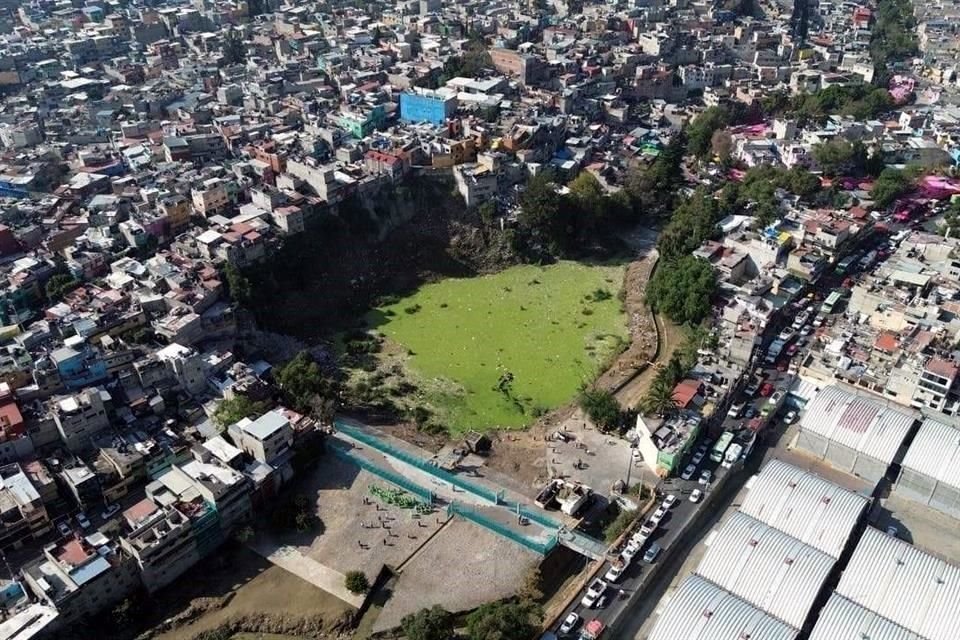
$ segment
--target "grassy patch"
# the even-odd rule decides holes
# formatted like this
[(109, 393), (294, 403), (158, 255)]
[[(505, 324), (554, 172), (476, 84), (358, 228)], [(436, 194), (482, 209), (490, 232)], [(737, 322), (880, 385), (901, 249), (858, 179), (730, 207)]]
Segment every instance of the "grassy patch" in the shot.
[(401, 360), (421, 391), (409, 401), (429, 404), (437, 418), (455, 434), (469, 429), (520, 428), (532, 422), (539, 413), (572, 400), (581, 382), (590, 381), (613, 352), (620, 349), (627, 335), (625, 318), (615, 293), (623, 279), (622, 266), (588, 266), (566, 261), (546, 267), (528, 266), (515, 267), (495, 275), (464, 279), (450, 279), (424, 286), (414, 294), (381, 307), (368, 314), (368, 325), (402, 348), (395, 350), (407, 354)]

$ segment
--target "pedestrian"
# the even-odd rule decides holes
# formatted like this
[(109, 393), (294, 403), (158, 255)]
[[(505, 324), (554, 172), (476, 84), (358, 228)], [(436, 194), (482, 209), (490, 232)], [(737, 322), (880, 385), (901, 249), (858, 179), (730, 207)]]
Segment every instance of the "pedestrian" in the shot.
[(359, 539), (358, 541), (358, 545), (361, 549), (363, 547), (362, 543)]

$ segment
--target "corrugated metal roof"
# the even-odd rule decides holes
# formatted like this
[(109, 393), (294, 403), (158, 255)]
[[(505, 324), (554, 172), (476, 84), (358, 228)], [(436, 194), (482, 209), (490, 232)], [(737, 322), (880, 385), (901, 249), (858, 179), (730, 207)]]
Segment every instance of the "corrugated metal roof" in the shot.
[(794, 627), (801, 627), (835, 561), (831, 556), (753, 518), (740, 512), (735, 512), (727, 520), (713, 539), (697, 570), (698, 574)]
[(892, 461), (915, 419), (912, 413), (891, 408), (873, 400), (852, 393), (838, 386), (827, 386), (807, 406), (801, 421), (801, 429), (814, 433), (873, 458), (888, 463)]
[(837, 593), (922, 636), (928, 640), (957, 640), (960, 635), (960, 569), (895, 537), (868, 527), (854, 552), (837, 588)]
[(647, 640), (741, 640), (748, 638), (759, 640), (795, 640), (798, 630), (773, 617), (700, 576), (690, 574), (680, 585), (664, 608)]
[(949, 486), (960, 488), (960, 431), (956, 427), (928, 418), (921, 425), (917, 434), (906, 454), (902, 467), (920, 473)]
[(833, 592), (825, 607), (820, 612), (817, 622), (808, 640), (924, 640), (920, 636), (869, 610)]
[(801, 541), (835, 558), (839, 558), (854, 527), (869, 502), (868, 498), (847, 490), (812, 473), (779, 460), (771, 460), (752, 481), (748, 492), (741, 506), (740, 511)]

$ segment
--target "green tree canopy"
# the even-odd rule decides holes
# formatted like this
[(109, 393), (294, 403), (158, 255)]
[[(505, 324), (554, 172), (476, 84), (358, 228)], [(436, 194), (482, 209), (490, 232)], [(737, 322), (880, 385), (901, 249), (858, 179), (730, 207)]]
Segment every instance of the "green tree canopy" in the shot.
[(250, 281), (232, 263), (227, 262), (223, 268), (223, 272), (231, 298), (236, 303), (240, 305), (246, 305), (250, 303), (252, 299), (252, 287)]
[(870, 196), (878, 208), (885, 208), (893, 204), (895, 200), (909, 192), (913, 186), (913, 180), (908, 173), (891, 167), (884, 169), (876, 180), (870, 192)]
[(709, 263), (692, 255), (684, 256), (660, 263), (648, 284), (646, 295), (647, 303), (655, 310), (663, 313), (678, 324), (692, 323), (697, 324), (707, 317), (711, 309), (710, 298), (716, 287), (716, 277), (712, 267)]
[(608, 431), (618, 426), (622, 414), (622, 410), (619, 403), (613, 395), (608, 391), (597, 389), (584, 389), (579, 396), (579, 404), (581, 408), (601, 431)]
[(401, 619), (401, 628), (407, 640), (448, 640), (454, 636), (454, 619), (452, 614), (438, 605), (428, 608), (424, 608), (413, 614), (408, 614)]
[(704, 241), (714, 238), (718, 232), (717, 224), (722, 217), (719, 202), (704, 189), (699, 189), (690, 197), (685, 199), (675, 208), (669, 222), (662, 231), (658, 242), (658, 246), (662, 259), (670, 260), (690, 253), (701, 245)]
[(689, 152), (701, 158), (708, 156), (712, 150), (713, 133), (724, 128), (730, 124), (731, 114), (725, 107), (714, 106), (708, 108), (696, 116), (689, 124), (686, 130)]
[(331, 377), (325, 375), (317, 363), (306, 352), (301, 352), (277, 371), (275, 377), (286, 402), (299, 412), (308, 412), (316, 405), (317, 401), (335, 401), (338, 389), (338, 382)]
[(69, 273), (62, 273), (54, 275), (48, 279), (45, 285), (45, 291), (47, 298), (50, 302), (58, 302), (67, 294), (80, 286), (80, 282)]
[(538, 630), (536, 625), (539, 620), (539, 613), (535, 607), (527, 603), (490, 603), (482, 606), (467, 617), (467, 637), (471, 640), (528, 640), (536, 634)]
[(345, 587), (352, 593), (357, 594), (366, 593), (370, 587), (367, 576), (361, 571), (353, 570), (355, 571), (348, 571), (345, 575)]
[(244, 395), (235, 395), (234, 397), (221, 401), (214, 414), (214, 420), (220, 427), (226, 427), (237, 422), (246, 417), (254, 419), (266, 413), (269, 409), (269, 405), (265, 402), (254, 401)]

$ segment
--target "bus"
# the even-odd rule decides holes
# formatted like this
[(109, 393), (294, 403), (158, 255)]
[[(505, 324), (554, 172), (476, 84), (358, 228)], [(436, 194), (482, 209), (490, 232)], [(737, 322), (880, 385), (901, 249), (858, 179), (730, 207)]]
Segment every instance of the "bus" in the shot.
[(836, 275), (841, 275), (845, 274), (848, 269), (853, 265), (856, 260), (856, 255), (851, 255), (844, 259), (839, 262), (835, 270)]
[(832, 291), (825, 301), (822, 307), (822, 312), (826, 314), (832, 313), (834, 308), (841, 298), (841, 291)]
[(724, 431), (714, 446), (710, 454), (710, 459), (714, 462), (722, 462), (724, 454), (734, 438), (734, 434), (729, 431)]

